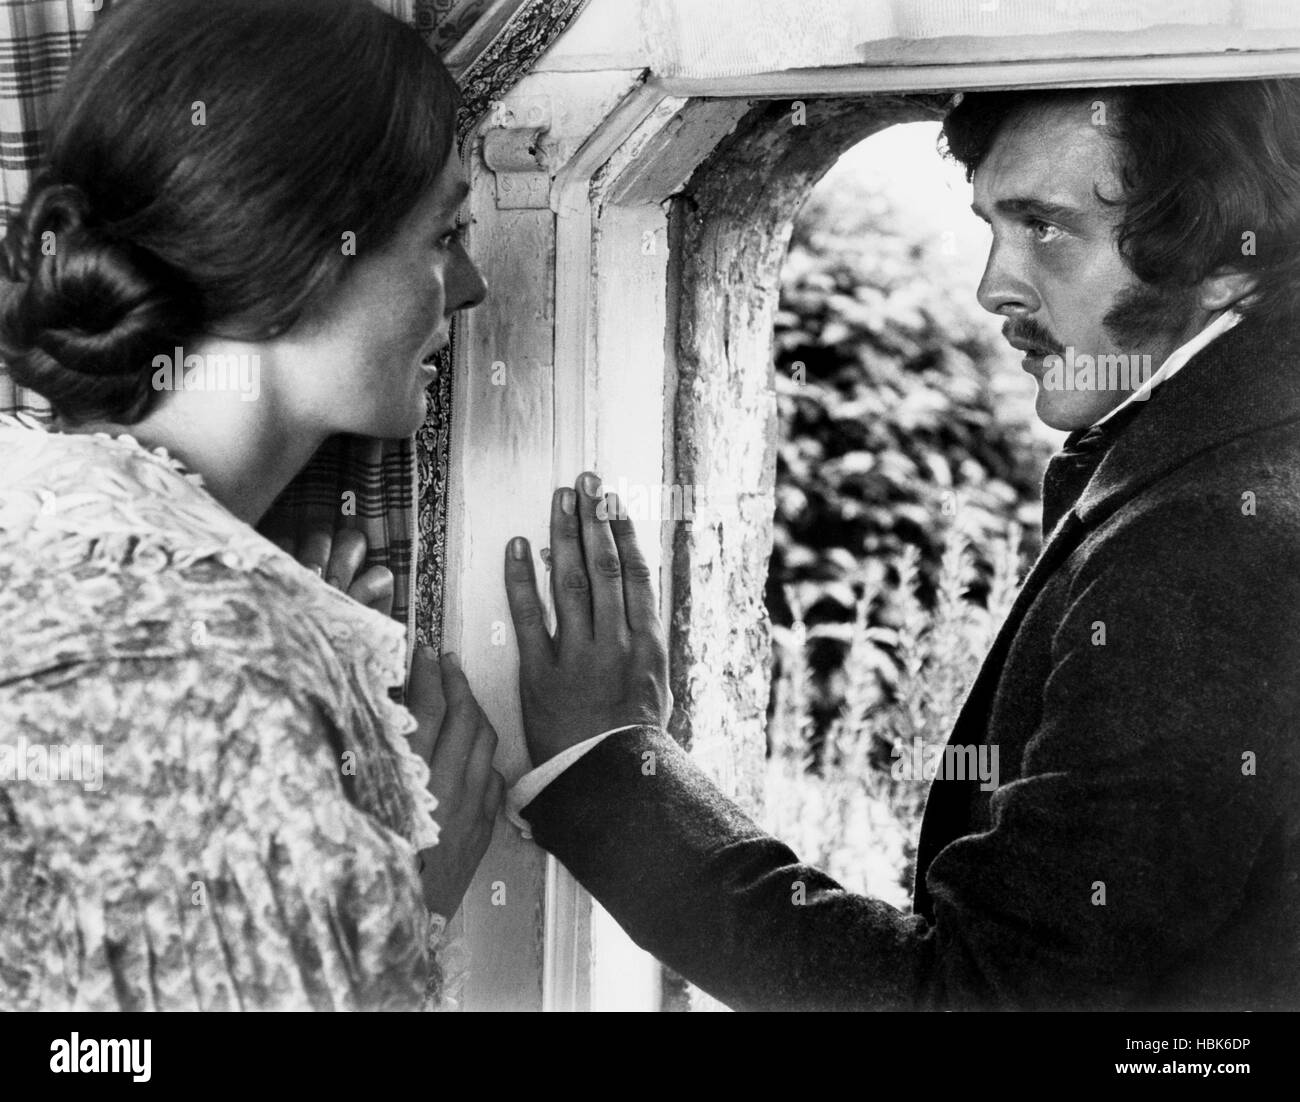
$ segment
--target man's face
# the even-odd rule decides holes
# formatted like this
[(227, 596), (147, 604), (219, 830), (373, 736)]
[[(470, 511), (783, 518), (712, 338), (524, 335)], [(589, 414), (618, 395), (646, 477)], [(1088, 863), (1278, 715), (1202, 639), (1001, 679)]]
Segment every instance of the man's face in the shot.
[[(1004, 337), (1027, 354), (1021, 364), (1038, 382), (1036, 413), (1050, 427), (1066, 430), (1087, 427), (1121, 403), (1178, 346), (1202, 328), (1211, 317), (1199, 309), (1194, 291), (1163, 292), (1141, 282), (1126, 265), (1116, 243), (1122, 208), (1103, 204), (1097, 193), (1114, 200), (1122, 194), (1115, 151), (1102, 126), (1095, 125), (1092, 97), (1034, 106), (1007, 119), (975, 174), (973, 211), (991, 225), (994, 240), (977, 296), (983, 308), (1005, 317)], [(1083, 369), (1088, 360), (1127, 355), (1128, 370), (1118, 371), (1119, 361), (1110, 359), (1090, 377)]]

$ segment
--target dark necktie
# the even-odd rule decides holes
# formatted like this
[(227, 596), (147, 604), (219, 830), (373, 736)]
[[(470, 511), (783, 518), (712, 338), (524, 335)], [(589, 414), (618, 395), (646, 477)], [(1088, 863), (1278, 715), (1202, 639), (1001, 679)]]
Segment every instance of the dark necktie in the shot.
[(1077, 501), (1113, 442), (1145, 405), (1155, 398), (1154, 393), (1151, 399), (1141, 402), (1133, 402), (1102, 424), (1076, 430), (1064, 440), (1061, 451), (1051, 457), (1044, 472), (1042, 497), (1043, 505), (1043, 535), (1045, 541), (1061, 519)]

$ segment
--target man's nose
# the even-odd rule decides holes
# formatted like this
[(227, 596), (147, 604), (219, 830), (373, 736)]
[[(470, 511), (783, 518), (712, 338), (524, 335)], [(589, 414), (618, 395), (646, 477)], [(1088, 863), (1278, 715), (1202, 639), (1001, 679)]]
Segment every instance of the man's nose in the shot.
[(982, 307), (990, 313), (1008, 315), (1023, 313), (1035, 314), (1041, 306), (1041, 302), (1033, 286), (1022, 274), (1013, 251), (995, 242), (991, 247), (989, 257), (977, 291), (977, 299)]

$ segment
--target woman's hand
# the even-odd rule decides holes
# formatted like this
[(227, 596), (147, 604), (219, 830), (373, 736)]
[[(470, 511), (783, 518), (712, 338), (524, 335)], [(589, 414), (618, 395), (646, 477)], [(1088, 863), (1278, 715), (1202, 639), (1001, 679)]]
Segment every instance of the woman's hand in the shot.
[(334, 529), (318, 523), (305, 523), (296, 531), (280, 527), (269, 538), (303, 565), (324, 578), (328, 583), (364, 605), (387, 616), (391, 615), (394, 597), (394, 576), (388, 568), (376, 566), (363, 571), (368, 545), (365, 535), (358, 529), (343, 527)]
[(421, 852), (421, 876), (428, 910), (449, 918), (455, 913), (491, 840), (494, 822), (503, 801), (506, 781), (491, 765), (499, 737), (482, 712), (454, 655), (445, 655), (440, 664), (432, 647), (419, 647), (416, 653), (408, 685), (407, 702), (419, 725), (410, 738), (414, 750), (430, 763), (430, 789), (439, 802), (433, 817), (440, 827), (439, 845)]
[(603, 495), (598, 476), (584, 472), (573, 489), (558, 489), (552, 500), (550, 528), (550, 567), (557, 622), (554, 638), (548, 631), (527, 540), (516, 536), (507, 547), (505, 569), (507, 595), (520, 652), (520, 690), (525, 733), (533, 763), (540, 764), (566, 748), (609, 730), (633, 724), (666, 725), (671, 706), (666, 647), (650, 573), (636, 543), (635, 532), (615, 495)]
[[(492, 766), (498, 736), (477, 704), (455, 656), (444, 656), (441, 664), (432, 648), (420, 647), (415, 654), (407, 689), (407, 705), (417, 719), (418, 729), (409, 737), (413, 748), (430, 766), (430, 789), (439, 802), (433, 817), (440, 827), (439, 845), (420, 853), (425, 902), (431, 911), (449, 919), (456, 911), (489, 844), (495, 819), (504, 799), (505, 779)], [(385, 615), (392, 615), (394, 578), (390, 571), (380, 566), (361, 572), (368, 547), (364, 535), (356, 529), (308, 525), (296, 533), (280, 533), (273, 541), (349, 596)]]

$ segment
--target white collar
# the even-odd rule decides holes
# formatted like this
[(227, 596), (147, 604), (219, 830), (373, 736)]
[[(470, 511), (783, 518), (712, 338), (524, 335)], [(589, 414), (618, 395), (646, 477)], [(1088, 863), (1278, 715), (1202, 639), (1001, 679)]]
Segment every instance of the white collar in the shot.
[(1242, 315), (1233, 309), (1228, 309), (1188, 341), (1174, 350), (1166, 359), (1158, 370), (1127, 398), (1094, 423), (1092, 428), (1102, 424), (1133, 402), (1146, 400), (1157, 385), (1173, 376), (1202, 349), (1242, 320)]

